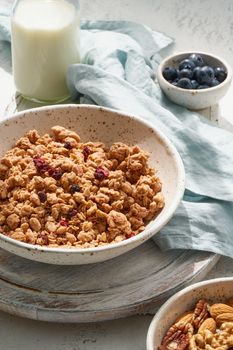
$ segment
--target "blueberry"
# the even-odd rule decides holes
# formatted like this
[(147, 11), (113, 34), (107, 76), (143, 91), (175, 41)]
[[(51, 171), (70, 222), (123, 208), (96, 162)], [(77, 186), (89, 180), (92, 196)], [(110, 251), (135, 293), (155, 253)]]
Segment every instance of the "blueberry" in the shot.
[(205, 84), (201, 84), (199, 85), (198, 85), (197, 89), (204, 89), (209, 88), (209, 85)]
[(183, 69), (178, 72), (178, 75), (179, 79), (183, 78), (187, 78), (192, 79), (193, 75), (193, 74), (192, 70), (185, 68), (187, 69)]
[(178, 87), (185, 89), (192, 89), (192, 85), (190, 79), (186, 78), (183, 78), (179, 79), (179, 80), (177, 84)]
[(187, 69), (192, 70), (195, 68), (195, 65), (192, 60), (188, 59), (186, 59), (182, 60), (179, 64), (179, 70)]
[(177, 81), (178, 83), (179, 78), (174, 79), (173, 81), (169, 81), (169, 83), (175, 86), (177, 86)]
[(224, 68), (222, 67), (216, 67), (214, 70), (216, 79), (220, 82), (223, 82), (225, 79), (227, 75), (227, 74)]
[(193, 89), (197, 89), (198, 85), (199, 85), (197, 81), (195, 80), (191, 80), (192, 88)]
[(197, 80), (198, 82), (198, 76), (201, 69), (201, 67), (195, 67), (193, 70), (193, 79)]
[(79, 185), (75, 184), (74, 184), (70, 186), (70, 192), (73, 194), (77, 192), (81, 192), (79, 191), (81, 190)]
[(166, 80), (171, 81), (175, 80), (178, 76), (178, 74), (176, 68), (170, 67), (165, 67), (163, 71), (163, 76)]
[(39, 191), (38, 194), (38, 196), (40, 200), (40, 202), (44, 203), (47, 199), (47, 197), (46, 193), (45, 193), (41, 191)]
[(190, 60), (194, 63), (196, 67), (199, 67), (204, 66), (204, 61), (201, 55), (197, 54), (193, 53), (195, 54), (191, 54), (189, 57), (189, 61)]
[(208, 66), (202, 66), (200, 70), (197, 75), (197, 80), (199, 84), (209, 84), (212, 79), (213, 79), (215, 74), (214, 73), (214, 69), (212, 67)]
[(213, 87), (218, 85), (221, 83), (215, 78), (213, 78), (209, 84), (210, 87)]
[(172, 85), (177, 86), (178, 86), (178, 80), (177, 79), (172, 82), (171, 83)]

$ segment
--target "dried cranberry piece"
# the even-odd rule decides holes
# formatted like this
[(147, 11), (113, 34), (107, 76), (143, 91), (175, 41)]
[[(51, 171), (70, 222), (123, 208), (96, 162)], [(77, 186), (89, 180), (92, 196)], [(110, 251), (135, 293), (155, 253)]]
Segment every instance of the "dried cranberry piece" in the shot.
[(47, 199), (47, 197), (46, 193), (45, 193), (41, 191), (39, 191), (38, 194), (38, 196), (40, 200), (40, 202), (44, 203)]
[(135, 235), (135, 233), (131, 232), (133, 233), (128, 234), (127, 237), (128, 239), (134, 237)]
[(68, 149), (69, 150), (73, 149), (73, 147), (71, 143), (69, 142), (65, 142), (64, 144), (64, 148)]
[(55, 179), (56, 180), (58, 180), (62, 177), (63, 173), (61, 170), (62, 169), (51, 169), (53, 170), (49, 171), (49, 175)]
[(68, 213), (67, 214), (67, 218), (70, 219), (77, 214), (77, 210), (73, 209), (69, 209)]
[(82, 152), (84, 157), (84, 161), (86, 161), (91, 152), (90, 148), (86, 147), (84, 147), (83, 152)]
[(74, 184), (70, 186), (70, 192), (73, 194), (77, 192), (80, 192), (81, 189), (79, 185), (75, 184)]
[(49, 177), (50, 176), (54, 178), (54, 179), (59, 180), (63, 174), (62, 170), (59, 168), (57, 168), (57, 169), (50, 166), (47, 170), (48, 170)]
[(59, 223), (61, 226), (68, 226), (68, 224), (67, 220), (63, 219), (61, 219)]
[(50, 167), (50, 169), (48, 169), (48, 173), (51, 177), (52, 176), (54, 172), (54, 168)]
[(34, 163), (36, 167), (39, 166), (40, 166), (44, 165), (45, 161), (41, 158), (38, 156), (36, 156), (32, 158)]
[(102, 180), (108, 177), (109, 175), (109, 171), (100, 166), (101, 167), (97, 167), (95, 171), (94, 175), (97, 180)]
[(35, 166), (36, 166), (38, 172), (40, 173), (44, 173), (50, 169), (49, 163), (48, 165), (42, 158), (41, 158), (37, 156), (35, 157), (33, 157), (33, 161)]

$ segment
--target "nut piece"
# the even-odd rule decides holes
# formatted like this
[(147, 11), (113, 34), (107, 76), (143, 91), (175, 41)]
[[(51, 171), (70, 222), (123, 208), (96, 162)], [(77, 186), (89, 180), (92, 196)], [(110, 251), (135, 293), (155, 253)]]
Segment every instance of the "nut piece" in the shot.
[(189, 341), (191, 338), (193, 334), (193, 328), (191, 324), (189, 323), (185, 324), (181, 323), (177, 323), (170, 327), (170, 328), (163, 339), (161, 346), (158, 348), (161, 350), (184, 350), (188, 347), (189, 343)]
[(50, 232), (55, 232), (57, 228), (57, 225), (53, 222), (48, 221), (45, 225), (46, 230), (48, 230)]
[(207, 301), (203, 299), (202, 299), (198, 301), (195, 308), (193, 316), (193, 324), (195, 329), (199, 329), (200, 325), (204, 322), (204, 320), (208, 318), (209, 316), (208, 308), (209, 306)]
[(15, 232), (10, 236), (13, 240), (14, 239), (24, 242), (26, 241), (26, 237), (23, 232)]
[(31, 218), (30, 218), (29, 222), (31, 229), (37, 232), (40, 231), (41, 227), (41, 225), (38, 219), (33, 217)]
[(9, 215), (6, 220), (7, 224), (10, 228), (14, 230), (15, 229), (17, 228), (20, 222), (20, 219), (18, 215), (14, 213), (10, 215)]
[(201, 333), (205, 331), (206, 330), (208, 330), (212, 332), (213, 333), (215, 333), (216, 329), (216, 323), (214, 319), (212, 318), (207, 318), (201, 325), (198, 330), (198, 333)]
[(184, 313), (181, 316), (176, 319), (175, 323), (181, 322), (184, 323), (192, 323), (193, 315), (193, 311), (188, 311)]
[[(161, 344), (158, 348), (158, 350), (233, 350), (233, 312), (225, 312), (218, 314), (222, 309), (224, 311), (232, 309), (229, 305), (220, 303), (210, 306), (206, 300), (202, 299), (197, 302), (194, 312), (190, 311), (186, 312), (179, 317), (174, 325), (170, 327), (170, 328), (164, 337)], [(209, 311), (212, 307), (212, 314), (217, 314), (216, 318), (210, 317)]]
[(217, 324), (221, 324), (225, 322), (233, 322), (233, 313), (225, 313), (217, 315), (216, 320)]
[(190, 340), (189, 346), (189, 350), (202, 350), (200, 349), (210, 350), (214, 349), (218, 347), (218, 350), (227, 350), (226, 348), (222, 348), (220, 349), (220, 345), (215, 338), (213, 333), (210, 331), (206, 329), (201, 334), (199, 333), (193, 335)]
[(198, 348), (198, 347), (202, 349), (206, 348), (205, 347), (205, 340), (202, 334), (195, 334), (195, 336), (194, 334), (190, 340), (189, 349), (191, 350), (195, 350), (193, 349), (197, 350)]
[(219, 315), (225, 313), (233, 313), (233, 307), (230, 306), (226, 304), (220, 303), (216, 303), (211, 306), (210, 305), (209, 311), (211, 315), (214, 319)]

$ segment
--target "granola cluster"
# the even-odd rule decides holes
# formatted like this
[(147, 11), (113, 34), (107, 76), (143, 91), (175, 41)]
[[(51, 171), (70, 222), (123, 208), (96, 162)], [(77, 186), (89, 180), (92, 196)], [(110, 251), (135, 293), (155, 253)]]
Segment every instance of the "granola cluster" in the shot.
[(210, 304), (207, 300), (202, 299), (197, 302), (194, 309), (187, 312), (180, 316), (172, 326), (168, 330), (163, 339), (161, 344), (157, 350), (229, 350), (233, 348), (233, 300), (232, 298), (223, 303)]
[(149, 167), (148, 162), (149, 155), (137, 146), (130, 147), (122, 143), (114, 143), (109, 149), (102, 142), (93, 142), (81, 143), (80, 138), (75, 132), (60, 126), (54, 126), (51, 130), (51, 135), (47, 134), (40, 136), (36, 130), (32, 130), (16, 142), (15, 147), (8, 151), (0, 161), (0, 231), (7, 236), (20, 241), (32, 244), (51, 247), (95, 247), (125, 240), (143, 231), (145, 224), (157, 215), (164, 206), (164, 199), (161, 190), (161, 181), (156, 175), (156, 170)]

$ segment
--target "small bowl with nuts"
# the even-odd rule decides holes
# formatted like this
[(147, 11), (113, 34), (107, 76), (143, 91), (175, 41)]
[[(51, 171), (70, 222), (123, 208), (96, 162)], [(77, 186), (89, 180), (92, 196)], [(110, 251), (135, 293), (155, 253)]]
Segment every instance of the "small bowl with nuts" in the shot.
[(211, 53), (203, 52), (180, 52), (165, 58), (160, 64), (157, 71), (157, 80), (163, 92), (169, 99), (177, 104), (192, 110), (198, 110), (206, 108), (216, 104), (227, 92), (230, 86), (232, 79), (232, 68), (225, 60)]
[(227, 350), (233, 348), (233, 277), (227, 278), (218, 278), (204, 281), (188, 286), (174, 295), (165, 302), (154, 317), (150, 325), (147, 336), (147, 350), (209, 350), (216, 349)]
[(173, 215), (183, 195), (184, 189), (184, 170), (182, 161), (175, 148), (167, 138), (156, 129), (136, 116), (98, 106), (78, 105), (59, 105), (38, 108), (21, 112), (11, 118), (0, 123), (0, 247), (23, 257), (42, 262), (65, 265), (94, 263), (104, 261), (125, 253), (138, 246), (150, 238), (164, 226)]

